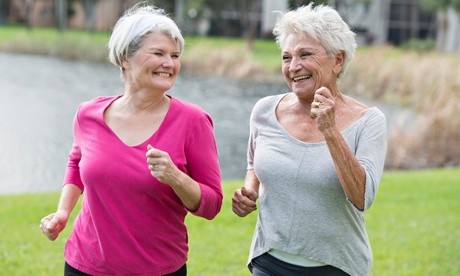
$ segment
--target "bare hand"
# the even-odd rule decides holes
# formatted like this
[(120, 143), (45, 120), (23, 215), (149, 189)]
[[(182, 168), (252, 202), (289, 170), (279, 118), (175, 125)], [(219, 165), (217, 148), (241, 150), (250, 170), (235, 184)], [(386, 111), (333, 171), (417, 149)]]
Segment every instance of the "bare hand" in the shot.
[(321, 131), (328, 129), (335, 126), (335, 100), (332, 95), (329, 89), (325, 87), (321, 87), (315, 91), (314, 100), (311, 105), (311, 118), (315, 118), (319, 129)]
[(241, 217), (245, 217), (246, 216), (257, 209), (256, 200), (257, 202), (258, 196), (258, 195), (256, 191), (243, 187), (240, 189), (236, 190), (232, 198), (232, 209), (234, 213)]
[(61, 214), (57, 212), (44, 217), (41, 221), (40, 226), (39, 226), (42, 232), (49, 240), (54, 241), (64, 229), (66, 225), (68, 218), (68, 216)]
[(147, 163), (152, 176), (162, 183), (170, 185), (174, 184), (178, 176), (179, 171), (172, 161), (168, 153), (154, 148), (150, 145), (147, 146), (148, 150), (146, 154), (147, 158)]

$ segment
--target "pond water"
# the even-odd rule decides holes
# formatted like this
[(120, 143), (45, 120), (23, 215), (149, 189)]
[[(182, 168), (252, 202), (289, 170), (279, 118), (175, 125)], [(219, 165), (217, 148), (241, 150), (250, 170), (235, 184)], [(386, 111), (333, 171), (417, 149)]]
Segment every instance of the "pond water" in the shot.
[[(123, 83), (119, 77), (119, 70), (114, 66), (84, 62), (71, 61), (47, 57), (0, 53), (0, 194), (6, 194), (60, 190), (68, 156), (72, 141), (72, 120), (79, 103), (101, 95), (123, 94)], [(248, 135), (248, 122), (251, 110), (256, 101), (264, 96), (287, 91), (287, 86), (282, 83), (243, 82), (214, 77), (202, 77), (182, 72), (169, 94), (183, 100), (195, 103), (203, 107), (213, 117), (223, 179), (239, 179), (244, 177), (246, 165), (246, 151)]]

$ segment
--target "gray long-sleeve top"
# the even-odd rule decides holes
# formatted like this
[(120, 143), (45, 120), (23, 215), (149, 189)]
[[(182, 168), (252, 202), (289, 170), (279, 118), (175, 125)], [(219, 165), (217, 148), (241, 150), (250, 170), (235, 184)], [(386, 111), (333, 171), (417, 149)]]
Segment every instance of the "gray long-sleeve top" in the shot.
[(363, 214), (371, 205), (375, 198), (383, 171), (387, 142), (387, 129), (385, 116), (378, 108), (372, 107), (364, 116), (341, 132), (347, 144), (365, 170), (366, 177), (365, 192), (365, 211), (358, 210), (348, 199), (340, 184), (333, 161), (326, 142), (308, 143), (297, 140), (286, 132), (279, 123), (275, 114), (275, 108), (285, 94), (266, 97), (258, 101), (251, 114), (248, 154), (248, 170), (253, 168), (260, 182), (259, 195), (259, 213), (251, 247), (248, 266), (252, 259), (272, 249), (276, 249), (337, 267), (351, 275), (369, 275), (372, 264), (372, 253), (365, 227)]

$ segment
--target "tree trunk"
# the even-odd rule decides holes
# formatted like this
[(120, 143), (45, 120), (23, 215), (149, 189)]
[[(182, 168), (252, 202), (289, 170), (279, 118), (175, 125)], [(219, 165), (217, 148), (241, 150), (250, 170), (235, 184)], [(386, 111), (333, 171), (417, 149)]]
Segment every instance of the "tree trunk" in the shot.
[(446, 39), (445, 51), (449, 53), (458, 52), (460, 52), (460, 19), (459, 15), (455, 10), (454, 8), (450, 7), (447, 11), (447, 22)]
[(460, 29), (460, 20), (457, 12), (453, 8), (449, 8), (446, 10), (439, 10), (437, 13), (437, 28), (436, 43), (436, 47), (439, 51), (449, 53), (460, 52), (460, 35), (459, 37)]
[(9, 13), (10, 7), (10, 1), (6, 0), (0, 0), (0, 25), (6, 24), (7, 20), (7, 17)]
[(55, 9), (57, 18), (56, 19), (57, 22), (56, 22), (58, 30), (61, 32), (65, 31), (67, 27), (67, 1), (65, 0), (55, 0)]
[(85, 19), (86, 17), (85, 24), (85, 29), (90, 32), (94, 32), (96, 29), (96, 21), (94, 9), (97, 1), (91, 0), (86, 0), (84, 1)]
[(256, 34), (257, 26), (260, 20), (261, 0), (248, 0), (244, 2), (243, 7), (240, 13), (245, 17), (242, 17), (245, 27), (245, 36), (248, 49), (253, 49), (253, 42)]

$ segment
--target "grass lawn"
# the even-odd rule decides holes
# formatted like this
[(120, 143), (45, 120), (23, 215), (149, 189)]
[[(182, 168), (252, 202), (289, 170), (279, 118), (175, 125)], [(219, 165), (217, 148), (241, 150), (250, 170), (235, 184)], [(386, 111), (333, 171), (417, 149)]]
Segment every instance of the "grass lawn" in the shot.
[(460, 275), (460, 169), (450, 169), (415, 171), (386, 172), (383, 177), (376, 201), (366, 215), (366, 224), (374, 255), (373, 275)]
[[(460, 221), (459, 216), (460, 212), (460, 168), (416, 171), (385, 172), (376, 201), (372, 207), (366, 214), (366, 223), (374, 254), (373, 275), (460, 275)], [(48, 242), (38, 228), (40, 219), (55, 209), (59, 196), (59, 192), (47, 193), (12, 195), (0, 195), (0, 215), (2, 219), (0, 223), (0, 259), (1, 275), (63, 275), (63, 248), (70, 231), (70, 224), (55, 242)], [(190, 258), (188, 264), (189, 275), (250, 275), (245, 266), (256, 217), (255, 213), (245, 218), (239, 218), (231, 212), (231, 197), (234, 190), (242, 185), (242, 181), (225, 180), (223, 184), (225, 200), (221, 213), (212, 222), (189, 215), (187, 219), (190, 243)]]

